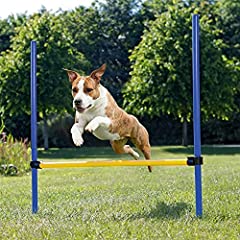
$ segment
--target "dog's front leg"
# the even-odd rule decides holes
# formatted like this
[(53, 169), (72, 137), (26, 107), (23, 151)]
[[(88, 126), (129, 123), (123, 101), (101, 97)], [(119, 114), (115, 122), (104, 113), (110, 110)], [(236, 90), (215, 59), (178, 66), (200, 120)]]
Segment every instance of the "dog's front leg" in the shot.
[(82, 124), (76, 123), (72, 126), (71, 131), (73, 141), (76, 146), (80, 146), (82, 145), (84, 141), (82, 137), (83, 131), (84, 133), (84, 128), (80, 125)]
[(93, 133), (97, 128), (101, 126), (102, 127), (103, 127), (107, 129), (111, 123), (111, 120), (107, 117), (97, 116), (99, 117), (95, 117), (92, 121), (91, 120), (88, 124), (85, 129), (85, 130)]

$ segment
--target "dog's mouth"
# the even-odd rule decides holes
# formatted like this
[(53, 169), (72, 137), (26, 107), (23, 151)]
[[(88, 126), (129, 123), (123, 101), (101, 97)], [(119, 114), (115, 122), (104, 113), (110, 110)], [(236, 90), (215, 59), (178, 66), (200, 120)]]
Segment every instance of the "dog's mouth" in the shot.
[(88, 109), (93, 105), (91, 103), (88, 107), (84, 108), (80, 106), (75, 106), (76, 110), (81, 113), (82, 113)]

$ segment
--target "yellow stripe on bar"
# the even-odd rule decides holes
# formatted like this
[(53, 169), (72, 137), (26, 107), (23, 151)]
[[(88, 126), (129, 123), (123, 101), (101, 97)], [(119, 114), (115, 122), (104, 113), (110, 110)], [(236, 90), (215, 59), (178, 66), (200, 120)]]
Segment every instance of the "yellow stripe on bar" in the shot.
[(186, 159), (166, 159), (162, 160), (115, 160), (109, 161), (111, 160), (105, 161), (100, 160), (98, 161), (90, 161), (70, 162), (40, 162), (39, 167), (43, 169), (44, 168), (71, 168), (92, 167), (107, 167), (128, 166), (184, 166), (188, 165)]

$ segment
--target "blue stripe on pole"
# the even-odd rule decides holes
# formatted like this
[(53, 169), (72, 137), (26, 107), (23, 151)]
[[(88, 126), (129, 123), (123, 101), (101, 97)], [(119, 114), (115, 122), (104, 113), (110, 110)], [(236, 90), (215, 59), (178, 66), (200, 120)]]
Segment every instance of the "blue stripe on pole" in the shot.
[[(32, 161), (37, 161), (37, 96), (36, 75), (36, 41), (31, 41), (31, 141), (32, 157)], [(37, 169), (32, 169), (32, 212), (35, 213), (38, 211), (38, 174)]]
[[(194, 132), (194, 153), (195, 157), (200, 157), (201, 155), (201, 143), (200, 120), (200, 62), (199, 39), (199, 15), (195, 14), (192, 19), (192, 38), (193, 70), (193, 110)], [(201, 165), (196, 165), (195, 168), (195, 183), (196, 205), (196, 216), (201, 218), (202, 214), (202, 188), (201, 169)]]

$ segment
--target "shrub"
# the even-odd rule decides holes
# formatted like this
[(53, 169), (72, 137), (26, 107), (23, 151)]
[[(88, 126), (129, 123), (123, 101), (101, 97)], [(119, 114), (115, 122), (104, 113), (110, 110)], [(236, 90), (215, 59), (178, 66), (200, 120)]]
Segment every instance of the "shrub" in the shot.
[(0, 143), (0, 174), (7, 176), (12, 176), (21, 175), (29, 171), (30, 169), (30, 164), (29, 166), (30, 158), (30, 152), (28, 146), (27, 141), (20, 141), (14, 140), (14, 139), (10, 134), (9, 136), (3, 137), (1, 138)]

